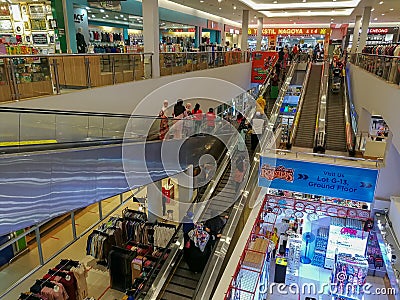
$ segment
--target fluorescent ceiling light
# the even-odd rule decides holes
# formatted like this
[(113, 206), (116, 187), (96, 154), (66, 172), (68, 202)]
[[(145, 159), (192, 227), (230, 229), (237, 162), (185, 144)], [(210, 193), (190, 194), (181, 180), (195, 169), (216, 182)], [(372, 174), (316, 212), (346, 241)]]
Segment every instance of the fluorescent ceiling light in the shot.
[(395, 9), (391, 8), (390, 7), (390, 11), (393, 11)]
[(385, 1), (380, 1), (379, 3), (381, 6), (384, 2)]
[(347, 8), (349, 9), (332, 10), (318, 11), (320, 10), (310, 11), (293, 11), (289, 12), (285, 11), (284, 13), (280, 12), (262, 11), (261, 11), (265, 16), (270, 17), (283, 17), (310, 16), (349, 16), (353, 12), (354, 8)]
[(252, 0), (238, 0), (241, 2), (252, 8), (254, 10), (266, 10), (289, 9), (287, 8), (294, 9), (310, 9), (315, 8), (319, 9), (328, 8), (332, 9), (333, 8), (354, 8), (358, 6), (361, 0), (350, 0), (335, 2), (334, 3), (330, 2), (300, 2), (273, 4), (261, 4), (257, 3)]
[(104, 13), (104, 9), (100, 9), (100, 12)]

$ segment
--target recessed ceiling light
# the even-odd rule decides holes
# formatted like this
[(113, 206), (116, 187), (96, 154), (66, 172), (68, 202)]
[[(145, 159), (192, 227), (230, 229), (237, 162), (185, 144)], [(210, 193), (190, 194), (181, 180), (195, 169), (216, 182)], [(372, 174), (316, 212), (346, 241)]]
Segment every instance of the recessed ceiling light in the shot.
[(123, 18), (124, 18), (124, 15), (121, 14), (120, 17)]
[(377, 21), (379, 19), (375, 18), (374, 17), (374, 21)]
[(376, 9), (372, 8), (371, 11), (372, 12)]
[(105, 17), (108, 18), (109, 16), (110, 15), (106, 14)]
[(125, 18), (123, 19), (126, 21), (129, 19)]
[(218, 3), (221, 3), (222, 1), (223, 0), (218, 0)]
[(254, 18), (256, 19), (257, 17), (255, 14)]
[(93, 18), (95, 18), (95, 15), (90, 16)]
[(384, 16), (386, 14), (383, 13), (380, 15)]
[(200, 0), (200, 3), (204, 3), (204, 0)]
[(233, 8), (235, 10), (238, 8), (234, 5)]
[(304, 3), (308, 0), (304, 0), (302, 2)]
[(100, 12), (104, 13), (104, 9), (100, 9)]
[(272, 2), (275, 4), (277, 4), (279, 2), (275, 0), (275, 1)]
[(115, 16), (115, 19), (119, 19), (119, 17), (117, 16)]
[(381, 6), (384, 2), (385, 1), (380, 1), (379, 3)]
[(88, 10), (91, 8), (87, 6), (85, 8)]
[(390, 11), (393, 11), (395, 9), (391, 8), (390, 7)]
[(219, 7), (219, 11), (220, 10), (223, 8)]

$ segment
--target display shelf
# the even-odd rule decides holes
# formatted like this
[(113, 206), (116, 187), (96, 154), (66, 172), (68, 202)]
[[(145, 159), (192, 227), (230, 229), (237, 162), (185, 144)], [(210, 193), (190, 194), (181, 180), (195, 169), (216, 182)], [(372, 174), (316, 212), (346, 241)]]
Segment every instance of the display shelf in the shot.
[(288, 285), (293, 284), (297, 284), (299, 279), (300, 258), (300, 254), (301, 250), (302, 240), (299, 236), (295, 235), (291, 237), (290, 237), (287, 243), (288, 254), (287, 259), (287, 264), (285, 284)]

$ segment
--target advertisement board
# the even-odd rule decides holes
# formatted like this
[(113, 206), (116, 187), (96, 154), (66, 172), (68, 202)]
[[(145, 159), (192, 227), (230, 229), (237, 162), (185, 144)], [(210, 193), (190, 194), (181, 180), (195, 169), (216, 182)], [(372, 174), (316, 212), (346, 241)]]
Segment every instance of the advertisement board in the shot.
[(278, 54), (277, 52), (255, 51), (252, 54), (252, 63), (251, 82), (253, 83), (257, 83), (262, 84), (265, 80), (270, 70), (269, 71), (270, 64), (268, 64), (268, 57), (271, 57), (274, 61), (277, 60)]
[(365, 202), (372, 203), (374, 198), (375, 187), (378, 175), (378, 169), (370, 169), (311, 162), (276, 158), (272, 157), (260, 156), (259, 179), (259, 186), (304, 193)]

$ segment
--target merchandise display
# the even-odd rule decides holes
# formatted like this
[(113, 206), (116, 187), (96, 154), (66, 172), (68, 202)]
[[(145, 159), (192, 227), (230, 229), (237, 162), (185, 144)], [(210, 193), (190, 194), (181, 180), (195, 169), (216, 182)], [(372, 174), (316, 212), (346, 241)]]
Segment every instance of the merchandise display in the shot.
[(352, 256), (351, 254), (339, 253), (337, 256), (334, 268), (332, 272), (331, 283), (336, 287), (332, 296), (335, 299), (363, 299), (364, 291), (363, 286), (366, 282), (366, 279), (368, 271), (368, 263), (366, 259), (362, 256)]
[(54, 299), (61, 300), (82, 300), (88, 297), (87, 270), (85, 266), (77, 261), (64, 259), (54, 268), (49, 270), (47, 274), (42, 279), (36, 280), (35, 284), (31, 287), (29, 292), (23, 293), (20, 295), (19, 300), (23, 300), (27, 299), (38, 300)]
[(318, 232), (316, 238), (314, 251), (314, 255), (312, 259), (311, 264), (318, 267), (324, 267), (324, 264), (325, 260), (329, 234), (329, 228), (325, 227), (318, 228)]
[(1, 17), (0, 24), (0, 44), (6, 45), (6, 54), (13, 55), (22, 54), (41, 53), (45, 54), (50, 53), (55, 53), (55, 34), (54, 29), (56, 23), (52, 15), (51, 1), (44, 1), (41, 3), (22, 2), (16, 3), (8, 2), (0, 4)]
[(301, 236), (296, 234), (294, 234), (289, 237), (287, 244), (286, 252), (288, 252), (287, 257), (287, 265), (285, 283), (287, 285), (294, 284), (298, 284), (299, 280), (300, 257), (301, 248), (302, 242)]

